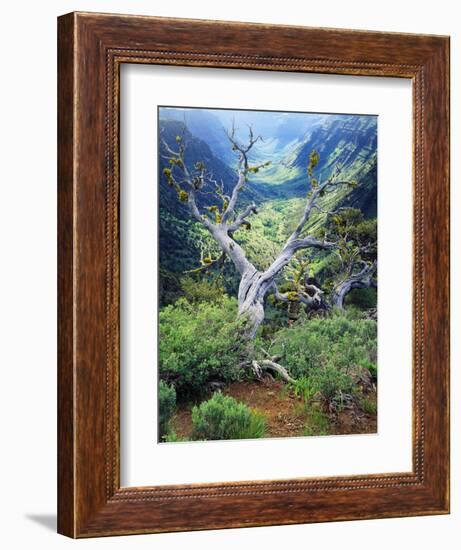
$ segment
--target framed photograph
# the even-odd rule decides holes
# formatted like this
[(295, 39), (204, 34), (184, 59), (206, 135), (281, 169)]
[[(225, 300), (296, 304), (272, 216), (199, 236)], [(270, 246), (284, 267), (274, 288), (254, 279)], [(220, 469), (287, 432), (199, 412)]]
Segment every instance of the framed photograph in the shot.
[(449, 513), (449, 41), (448, 37), (73, 12), (58, 19), (58, 231), (59, 235), (58, 412), (58, 531), (72, 538)]

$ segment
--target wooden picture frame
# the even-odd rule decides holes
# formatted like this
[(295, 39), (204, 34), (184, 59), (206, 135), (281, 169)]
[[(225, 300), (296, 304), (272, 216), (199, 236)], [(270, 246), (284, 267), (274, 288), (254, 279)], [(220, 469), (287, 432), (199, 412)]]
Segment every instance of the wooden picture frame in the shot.
[[(253, 24), (84, 13), (71, 13), (58, 19), (58, 149), (59, 312), (58, 319), (58, 532), (71, 537), (82, 537), (407, 516), (449, 513), (449, 41), (448, 37)], [(392, 474), (147, 487), (120, 487), (119, 278), (119, 80), (121, 63), (135, 63), (355, 75), (404, 77), (412, 80), (414, 113), (413, 143), (414, 188), (413, 383), (413, 470)]]

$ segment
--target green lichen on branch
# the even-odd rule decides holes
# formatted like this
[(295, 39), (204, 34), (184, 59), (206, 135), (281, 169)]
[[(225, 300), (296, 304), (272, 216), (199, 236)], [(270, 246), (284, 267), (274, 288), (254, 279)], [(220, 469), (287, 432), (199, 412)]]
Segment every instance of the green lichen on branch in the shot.
[(180, 190), (178, 194), (178, 197), (181, 202), (187, 202), (189, 197), (188, 193), (186, 191), (182, 190)]

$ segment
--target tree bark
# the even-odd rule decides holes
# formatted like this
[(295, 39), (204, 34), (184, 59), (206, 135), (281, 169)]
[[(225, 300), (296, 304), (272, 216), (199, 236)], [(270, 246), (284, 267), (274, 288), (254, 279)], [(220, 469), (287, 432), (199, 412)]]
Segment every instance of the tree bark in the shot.
[(376, 285), (373, 276), (376, 270), (376, 261), (373, 264), (365, 266), (360, 272), (355, 275), (350, 276), (348, 279), (342, 281), (336, 285), (333, 291), (331, 300), (333, 306), (341, 310), (344, 310), (344, 302), (347, 295), (352, 289), (359, 289), (368, 288)]
[(256, 335), (258, 329), (265, 317), (264, 302), (267, 291), (267, 284), (262, 279), (263, 274), (252, 266), (252, 268), (248, 269), (243, 275), (240, 282), (238, 296), (238, 313), (239, 317), (245, 317), (247, 324), (245, 334), (249, 339), (253, 339)]

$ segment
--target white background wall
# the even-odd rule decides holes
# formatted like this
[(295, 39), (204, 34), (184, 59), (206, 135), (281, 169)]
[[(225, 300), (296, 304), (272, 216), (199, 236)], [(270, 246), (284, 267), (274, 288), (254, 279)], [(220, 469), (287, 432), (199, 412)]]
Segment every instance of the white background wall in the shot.
[[(73, 542), (55, 534), (56, 454), (56, 74), (56, 16), (70, 11), (80, 10), (292, 24), (452, 35), (452, 121), (461, 120), (459, 101), (461, 91), (460, 60), (461, 25), (456, 2), (448, 0), (428, 1), (325, 0), (321, 2), (286, 0), (247, 1), (177, 0), (173, 2), (156, 3), (145, 0), (99, 0), (28, 2), (10, 0), (2, 5), (0, 38), (2, 55), (0, 86), (0, 175), (0, 366), (1, 370), (0, 401), (1, 442), (0, 461), (0, 540), (3, 548), (65, 548), (75, 545), (85, 548), (199, 548), (281, 548), (289, 546), (319, 548), (387, 549), (393, 547), (427, 549), (436, 547), (451, 549), (458, 547), (461, 522), (461, 456), (459, 347), (460, 309), (458, 285), (453, 285), (452, 312), (453, 355), (452, 360), (452, 512), (450, 516), (398, 519), (282, 527), (114, 538)], [(455, 152), (460, 150), (460, 127), (453, 123), (452, 127), (453, 283), (460, 278), (459, 244), (461, 227), (458, 215), (460, 164)]]

